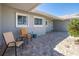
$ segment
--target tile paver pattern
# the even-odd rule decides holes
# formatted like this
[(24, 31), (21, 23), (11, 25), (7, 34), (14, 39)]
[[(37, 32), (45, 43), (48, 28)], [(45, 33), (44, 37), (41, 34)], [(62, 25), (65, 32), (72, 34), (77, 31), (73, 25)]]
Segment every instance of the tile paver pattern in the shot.
[[(32, 41), (29, 45), (33, 47), (26, 48), (25, 46), (23, 50), (22, 51), (21, 49), (16, 50), (18, 51), (18, 56), (22, 55), (23, 56), (63, 56), (63, 55), (54, 50), (55, 46), (63, 40), (68, 36), (67, 33), (68, 32), (53, 32), (49, 33), (46, 33), (48, 34), (44, 35), (32, 40)], [(10, 56), (14, 55), (14, 48), (10, 48), (9, 50), (8, 48), (5, 54), (5, 55), (9, 55), (7, 56), (12, 55)], [(23, 52), (21, 54), (20, 50)]]

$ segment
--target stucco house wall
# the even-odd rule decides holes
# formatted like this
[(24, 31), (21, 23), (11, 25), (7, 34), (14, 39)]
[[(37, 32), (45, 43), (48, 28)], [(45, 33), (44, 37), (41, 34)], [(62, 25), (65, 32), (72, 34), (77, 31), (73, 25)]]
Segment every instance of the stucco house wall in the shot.
[(53, 27), (54, 29), (52, 30), (56, 31), (67, 32), (67, 29), (68, 23), (71, 21), (67, 20), (54, 20), (53, 23)]
[[(28, 28), (30, 33), (32, 32), (38, 35), (39, 36), (40, 35), (44, 35), (46, 32), (46, 28), (47, 28), (45, 24), (46, 19), (42, 16), (41, 16), (30, 14), (24, 11), (16, 9), (3, 5), (2, 8), (2, 32), (6, 32), (11, 31), (15, 34), (15, 37), (18, 37), (18, 33), (19, 27), (16, 27), (16, 12), (26, 14), (29, 16), (28, 20), (29, 24), (28, 22), (29, 26), (27, 27), (25, 28)], [(43, 26), (41, 27), (34, 27), (33, 22), (34, 24), (34, 16), (43, 17), (44, 18), (43, 21)], [(48, 25), (48, 29), (49, 28), (52, 26)], [(51, 24), (53, 25), (52, 22)], [(50, 20), (50, 22), (51, 22), (51, 21)]]
[(1, 3), (0, 5), (0, 37), (1, 35)]
[(1, 8), (1, 3), (0, 5), (0, 46), (1, 44), (2, 37), (1, 32), (2, 32), (1, 29), (2, 29), (1, 26), (2, 25), (1, 20), (2, 20), (1, 15), (2, 14), (1, 11), (2, 13)]
[(46, 31), (46, 32), (50, 32), (53, 31), (53, 21), (51, 21), (47, 20)]

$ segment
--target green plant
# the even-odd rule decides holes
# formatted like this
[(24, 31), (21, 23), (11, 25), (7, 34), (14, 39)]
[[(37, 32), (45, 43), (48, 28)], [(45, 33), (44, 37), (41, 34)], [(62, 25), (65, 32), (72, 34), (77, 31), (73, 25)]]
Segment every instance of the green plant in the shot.
[(75, 18), (73, 20), (72, 18), (68, 26), (68, 32), (71, 36), (78, 37), (79, 37), (79, 19)]

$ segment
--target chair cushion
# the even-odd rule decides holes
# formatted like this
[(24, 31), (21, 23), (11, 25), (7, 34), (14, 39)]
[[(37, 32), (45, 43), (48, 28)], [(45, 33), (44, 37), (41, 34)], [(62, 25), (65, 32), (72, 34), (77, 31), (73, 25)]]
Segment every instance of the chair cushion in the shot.
[(17, 48), (18, 47), (24, 43), (23, 41), (17, 41), (16, 44)]
[[(23, 41), (16, 41), (16, 46), (18, 47), (22, 45), (23, 43)], [(13, 43), (11, 43), (7, 46), (10, 47), (15, 46), (15, 44)]]

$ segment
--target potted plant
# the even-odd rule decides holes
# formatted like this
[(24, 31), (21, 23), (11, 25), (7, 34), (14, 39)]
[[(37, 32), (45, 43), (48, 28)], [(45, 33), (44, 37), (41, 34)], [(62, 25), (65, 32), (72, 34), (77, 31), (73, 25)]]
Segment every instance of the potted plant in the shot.
[(68, 26), (68, 31), (69, 35), (73, 36), (75, 40), (75, 42), (74, 40), (75, 44), (79, 44), (79, 19), (75, 18), (71, 19), (71, 20)]

